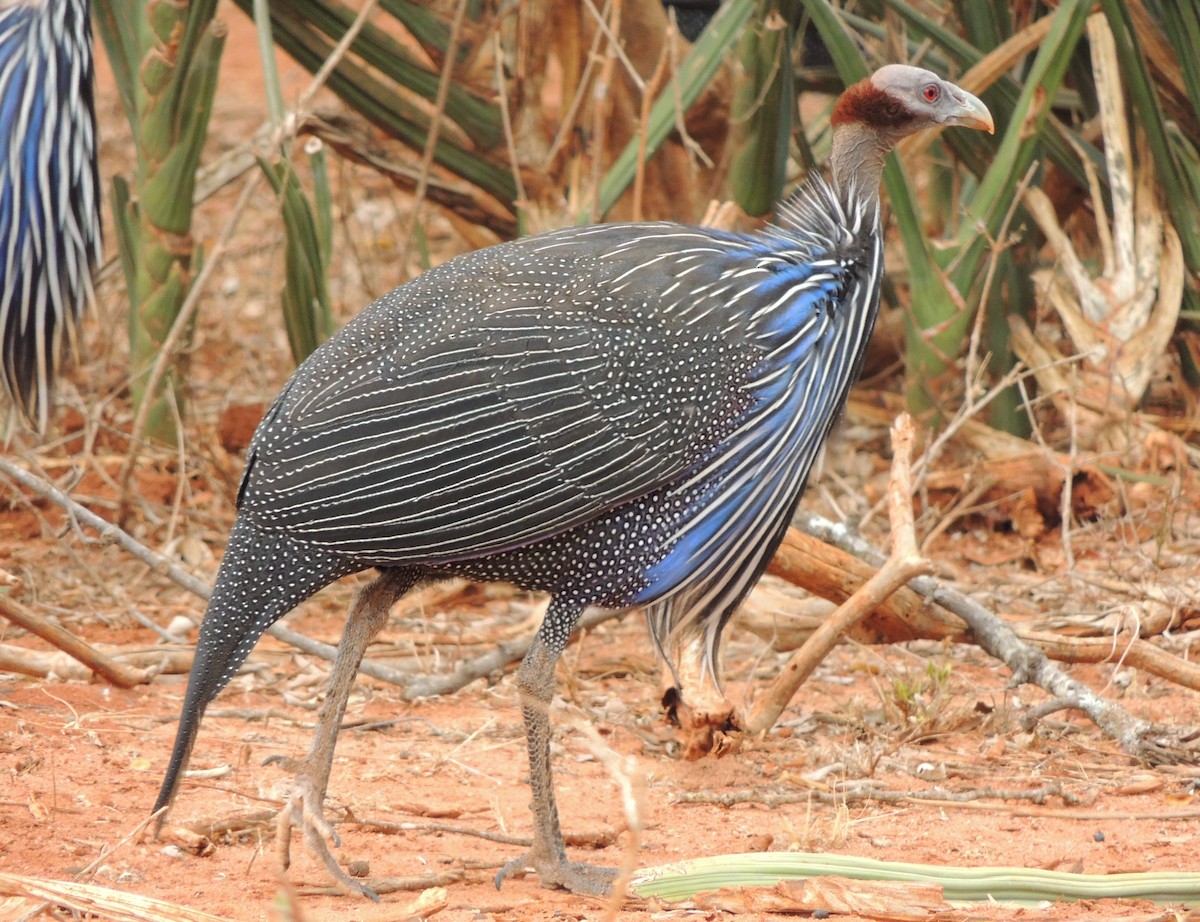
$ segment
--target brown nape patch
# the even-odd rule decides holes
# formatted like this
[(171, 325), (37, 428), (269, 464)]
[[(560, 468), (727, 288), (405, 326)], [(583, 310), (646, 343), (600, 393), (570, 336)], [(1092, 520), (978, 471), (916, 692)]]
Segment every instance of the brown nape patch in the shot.
[(892, 129), (899, 128), (910, 122), (914, 114), (901, 99), (874, 85), (870, 79), (865, 79), (847, 89), (839, 99), (832, 113), (831, 123), (834, 127), (853, 122), (858, 122), (877, 128)]

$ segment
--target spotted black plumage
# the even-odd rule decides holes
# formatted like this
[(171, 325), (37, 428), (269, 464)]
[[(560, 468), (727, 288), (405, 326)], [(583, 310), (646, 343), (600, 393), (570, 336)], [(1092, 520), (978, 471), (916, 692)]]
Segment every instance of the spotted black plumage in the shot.
[[(388, 604), (417, 582), (457, 575), (549, 591), (553, 602), (519, 674), (529, 743), (535, 819), (534, 848), (497, 877), (532, 863), (545, 883), (603, 893), (611, 876), (565, 859), (550, 776), (548, 706), (555, 662), (585, 607), (646, 605), (655, 642), (703, 635), (712, 670), (723, 625), (759, 577), (782, 537), (818, 450), (846, 399), (877, 313), (882, 259), (877, 193), (883, 155), (897, 136), (935, 119), (916, 102), (910, 126), (898, 131), (890, 102), (886, 134), (846, 118), (834, 133), (834, 187), (814, 177), (765, 230), (744, 234), (662, 223), (617, 224), (556, 231), (456, 257), (378, 300), (304, 362), (267, 413), (249, 449), (235, 523), (201, 633), (174, 751), (157, 806), (170, 804), (205, 707), (226, 684), (265, 628), (323, 585), (356, 570), (378, 567), (383, 575), (355, 601), (310, 755), (296, 765), (298, 788), (280, 820), (283, 841), (292, 822), (331, 836), (320, 813), (338, 721), (366, 643), (385, 621)], [(915, 98), (937, 77), (911, 67), (872, 78), (904, 83), (903, 95)], [(370, 892), (343, 874), (316, 835), (305, 837), (343, 887)], [(980, 119), (981, 104), (966, 95), (948, 107), (949, 117)]]

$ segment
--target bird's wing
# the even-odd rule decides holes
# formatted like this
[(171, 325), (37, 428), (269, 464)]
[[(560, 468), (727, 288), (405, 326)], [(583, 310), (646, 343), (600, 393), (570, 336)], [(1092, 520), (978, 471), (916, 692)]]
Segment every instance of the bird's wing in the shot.
[[(593, 262), (597, 241), (581, 244), (572, 237), (530, 259), (535, 243), (494, 248), (448, 263), (378, 301), (308, 361), (282, 394), (255, 437), (239, 507), (263, 527), (373, 563), (446, 563), (522, 546), (572, 528), (681, 476), (704, 461), (755, 399), (742, 385), (763, 353), (752, 346), (732, 343), (715, 322), (688, 320), (647, 300), (663, 287), (628, 284), (629, 270), (659, 252), (670, 263), (671, 241), (650, 242), (635, 255)], [(696, 278), (719, 275), (721, 267), (707, 260)]]

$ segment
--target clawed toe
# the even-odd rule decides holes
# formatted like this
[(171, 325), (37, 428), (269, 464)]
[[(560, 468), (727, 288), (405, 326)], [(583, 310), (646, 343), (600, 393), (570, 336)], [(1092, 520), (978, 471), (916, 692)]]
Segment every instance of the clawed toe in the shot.
[[(341, 839), (324, 814), (323, 793), (301, 766), (296, 775), (292, 792), (278, 816), (276, 834), (277, 853), (281, 868), (285, 870), (290, 866), (290, 844), (292, 828), (299, 828), (302, 832), (306, 849), (322, 863), (328, 873), (341, 888), (350, 893), (360, 895), (379, 902), (379, 897), (370, 887), (350, 877), (334, 858), (329, 848), (329, 842), (335, 847), (341, 847)], [(291, 760), (277, 759), (282, 765)]]
[(548, 857), (534, 849), (505, 864), (497, 873), (494, 880), (496, 888), (500, 889), (504, 880), (511, 876), (519, 875), (530, 867), (535, 868), (542, 886), (563, 888), (573, 893), (596, 896), (607, 896), (611, 894), (612, 886), (617, 874), (616, 869), (591, 865), (581, 862), (571, 862), (562, 857), (554, 858)]
[(316, 842), (327, 855), (326, 839), (336, 847), (341, 847), (341, 841), (336, 831), (324, 815), (323, 794), (304, 771), (300, 769), (294, 777), (292, 791), (277, 818), (277, 845), (281, 867), (287, 869), (290, 864), (290, 835), (293, 828), (299, 828), (303, 833), (306, 844), (311, 850)]
[(306, 768), (305, 761), (278, 754), (269, 756), (261, 762), (261, 766), (279, 766), (285, 771), (296, 775), (303, 774)]

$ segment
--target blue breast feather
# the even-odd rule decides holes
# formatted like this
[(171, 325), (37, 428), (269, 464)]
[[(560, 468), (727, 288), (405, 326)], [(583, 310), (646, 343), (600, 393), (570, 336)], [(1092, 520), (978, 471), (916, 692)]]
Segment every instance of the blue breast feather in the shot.
[(796, 498), (834, 416), (838, 412), (857, 358), (846, 354), (859, 337), (846, 335), (856, 324), (846, 314), (862, 307), (847, 302), (848, 289), (858, 287), (847, 263), (820, 259), (798, 264), (773, 259), (769, 273), (757, 280), (748, 301), (756, 305), (756, 337), (769, 351), (748, 386), (756, 401), (735, 433), (713, 453), (719, 460), (704, 478), (694, 505), (695, 514), (684, 524), (666, 556), (645, 573), (647, 584), (636, 599), (640, 605), (661, 597), (700, 574), (719, 568), (728, 551), (760, 524), (775, 520)]

